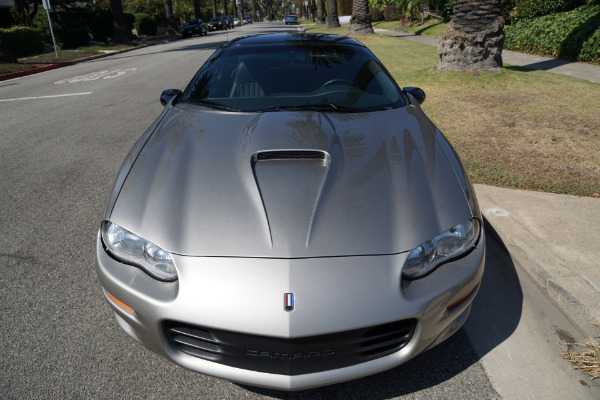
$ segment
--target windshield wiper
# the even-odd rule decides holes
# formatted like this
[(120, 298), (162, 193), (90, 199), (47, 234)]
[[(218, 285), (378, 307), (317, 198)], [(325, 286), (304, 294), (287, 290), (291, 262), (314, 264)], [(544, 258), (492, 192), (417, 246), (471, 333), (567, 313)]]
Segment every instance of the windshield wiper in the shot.
[(211, 100), (204, 99), (200, 99), (202, 100), (186, 100), (185, 102), (205, 105), (212, 108), (238, 112), (242, 110), (240, 110)]
[(358, 112), (363, 110), (356, 108), (331, 104), (310, 104), (306, 105), (282, 106), (275, 106), (270, 108), (258, 110), (256, 110), (262, 112), (281, 111), (321, 111), (344, 112)]

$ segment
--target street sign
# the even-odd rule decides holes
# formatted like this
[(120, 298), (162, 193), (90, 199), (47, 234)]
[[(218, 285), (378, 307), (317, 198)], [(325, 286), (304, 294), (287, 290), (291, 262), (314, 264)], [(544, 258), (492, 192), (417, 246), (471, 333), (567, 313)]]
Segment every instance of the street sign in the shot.
[(43, 7), (45, 10), (49, 10), (51, 9), (50, 2), (49, 0), (42, 0)]

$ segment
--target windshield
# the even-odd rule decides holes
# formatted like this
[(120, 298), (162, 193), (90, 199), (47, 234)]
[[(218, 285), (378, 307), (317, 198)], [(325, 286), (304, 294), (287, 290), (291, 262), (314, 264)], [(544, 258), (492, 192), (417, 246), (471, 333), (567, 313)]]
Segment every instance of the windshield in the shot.
[(322, 44), (295, 42), (264, 45), (249, 44), (230, 47), (215, 53), (199, 71), (183, 93), (182, 101), (202, 104), (209, 107), (237, 111), (319, 110), (350, 112), (381, 110), (400, 107), (405, 104), (396, 84), (374, 56), (363, 46), (328, 43)]

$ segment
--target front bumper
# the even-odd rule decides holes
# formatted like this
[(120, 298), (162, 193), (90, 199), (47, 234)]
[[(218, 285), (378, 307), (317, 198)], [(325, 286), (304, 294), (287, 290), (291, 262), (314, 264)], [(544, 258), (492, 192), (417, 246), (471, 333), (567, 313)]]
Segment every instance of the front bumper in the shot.
[[(465, 257), (443, 266), (427, 277), (416, 281), (400, 281), (401, 269), (407, 255), (343, 257), (304, 259), (262, 259), (172, 256), (179, 273), (179, 281), (168, 283), (155, 281), (138, 268), (120, 263), (107, 255), (99, 237), (97, 244), (97, 268), (99, 279), (120, 326), (132, 337), (146, 347), (180, 365), (195, 371), (241, 383), (283, 390), (297, 390), (354, 379), (395, 367), (444, 340), (456, 331), (465, 321), (483, 274), (485, 245), (483, 235), (476, 248)], [(262, 357), (281, 361), (283, 350), (268, 348), (272, 341), (290, 341), (330, 334), (343, 336), (349, 331), (381, 326), (414, 319), (415, 324), (408, 341), (389, 354), (352, 365), (346, 365), (323, 371), (303, 373), (273, 373), (263, 359), (253, 369), (251, 360), (246, 359), (239, 363), (214, 360), (196, 355), (178, 345), (167, 332), (172, 323), (203, 327), (211, 331), (222, 331), (240, 338), (267, 338), (263, 345), (241, 339), (239, 357)], [(337, 351), (334, 346), (324, 348), (320, 345), (302, 352), (296, 357), (306, 363)], [(284, 312), (284, 293), (295, 293), (295, 310)], [(115, 298), (132, 308), (127, 310)]]

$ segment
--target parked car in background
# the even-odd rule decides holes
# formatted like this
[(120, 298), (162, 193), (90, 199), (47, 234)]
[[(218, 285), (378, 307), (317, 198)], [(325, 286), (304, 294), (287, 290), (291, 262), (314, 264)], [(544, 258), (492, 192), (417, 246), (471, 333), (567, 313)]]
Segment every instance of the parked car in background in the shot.
[(225, 22), (222, 17), (212, 17), (208, 24), (210, 31), (223, 30), (227, 29), (226, 23)]
[(252, 17), (247, 15), (245, 17), (244, 15), (243, 22), (245, 24), (252, 24), (253, 22)]
[(285, 16), (285, 23), (286, 25), (291, 24), (298, 24), (298, 19), (296, 15), (292, 14)]
[[(160, 355), (188, 369), (245, 384), (287, 390), (299, 390), (358, 378), (396, 367), (449, 338), (466, 322), (484, 272), (485, 242), (482, 215), (465, 171), (452, 145), (421, 109), (426, 93), (415, 87), (400, 87), (379, 60), (363, 44), (345, 36), (298, 33), (279, 33), (238, 38), (221, 46), (198, 71), (185, 90), (167, 89), (161, 96), (164, 112), (131, 149), (116, 179), (100, 224), (96, 242), (97, 276), (120, 327), (136, 341)], [(413, 377), (397, 376), (398, 385)], [(437, 366), (430, 358), (423, 370)], [(447, 351), (459, 357), (460, 348)], [(114, 351), (124, 343), (113, 341)]]
[(183, 26), (181, 30), (183, 37), (190, 37), (194, 35), (207, 35), (208, 31), (206, 26), (201, 19), (193, 19), (187, 21)]
[(227, 15), (222, 17), (227, 29), (233, 29), (234, 27), (233, 17), (231, 15)]
[(240, 19), (236, 18), (234, 18), (233, 23), (234, 21), (234, 26), (242, 26), (242, 21)]

